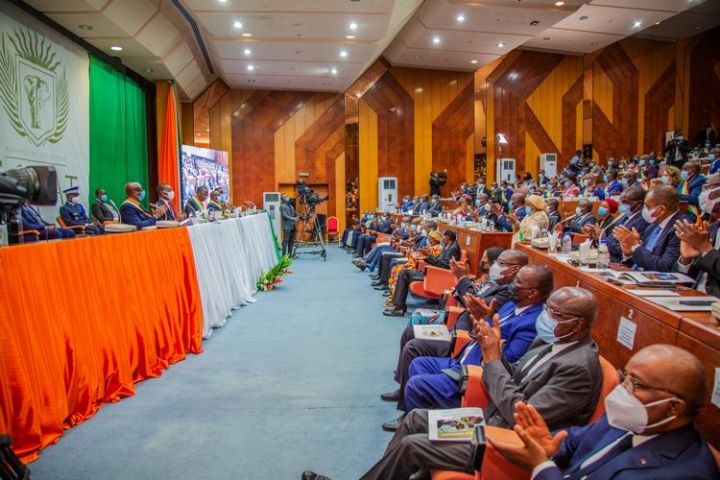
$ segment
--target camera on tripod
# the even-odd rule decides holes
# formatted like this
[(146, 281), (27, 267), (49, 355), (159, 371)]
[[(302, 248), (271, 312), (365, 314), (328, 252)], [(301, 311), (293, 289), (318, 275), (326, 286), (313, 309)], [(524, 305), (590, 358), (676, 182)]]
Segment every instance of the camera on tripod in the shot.
[(311, 188), (306, 184), (304, 180), (300, 179), (296, 183), (296, 188), (298, 196), (300, 203), (308, 206), (308, 209), (314, 211), (315, 207), (319, 204), (323, 202), (328, 200), (329, 196), (327, 195), (319, 195)]
[(53, 166), (34, 166), (9, 170), (5, 172), (0, 172), (0, 210), (11, 211), (21, 207), (27, 198), (33, 205), (50, 206), (55, 205), (57, 197), (57, 172)]

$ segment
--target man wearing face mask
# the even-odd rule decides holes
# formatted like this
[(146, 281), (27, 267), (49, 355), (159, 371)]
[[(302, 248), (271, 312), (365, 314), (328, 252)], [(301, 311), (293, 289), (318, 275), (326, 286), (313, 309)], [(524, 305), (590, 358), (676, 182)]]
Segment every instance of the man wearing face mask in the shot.
[(285, 256), (287, 254), (294, 255), (294, 242), (296, 222), (299, 218), (292, 204), (289, 196), (282, 193), (280, 209), (281, 223), (281, 228), (283, 233), (282, 248), (282, 255)]
[(680, 240), (676, 235), (673, 226), (676, 221), (684, 218), (678, 209), (679, 199), (677, 189), (664, 185), (651, 190), (646, 194), (642, 215), (645, 221), (651, 224), (642, 235), (635, 229), (629, 229), (625, 224), (615, 227), (613, 234), (619, 242), (623, 255), (623, 263), (636, 268), (652, 271), (668, 272), (673, 268), (680, 255)]
[[(514, 362), (523, 356), (535, 339), (536, 335), (536, 321), (543, 309), (544, 303), (553, 288), (553, 275), (548, 267), (536, 265), (528, 265), (519, 269), (514, 281), (515, 301), (509, 301), (495, 312), (493, 300), (490, 307), (482, 301), (468, 295), (469, 308), (473, 316), (481, 315), (489, 321), (493, 317), (504, 342), (501, 356), (508, 362)], [(416, 408), (455, 408), (460, 406), (461, 371), (463, 366), (472, 365), (480, 365), (483, 360), (483, 351), (480, 339), (469, 342), (455, 357), (445, 357), (421, 356), (412, 361), (408, 369), (407, 382), (404, 386), (402, 397), (398, 403), (398, 409), (408, 412)], [(402, 422), (402, 416), (383, 425), (384, 430), (393, 430)]]
[(700, 164), (694, 161), (689, 161), (684, 164), (680, 172), (681, 182), (677, 188), (680, 195), (680, 201), (688, 201), (688, 209), (687, 213), (692, 221), (699, 217), (699, 197), (706, 179), (700, 172)]
[[(388, 287), (388, 283), (392, 272), (392, 268), (400, 261), (407, 262), (407, 258), (402, 252), (394, 251), (387, 251), (382, 253), (377, 264), (378, 268), (378, 272), (376, 276), (371, 276), (372, 281), (371, 285), (377, 290), (386, 290)], [(428, 240), (427, 236), (429, 231), (435, 229), (436, 226), (434, 222), (426, 221), (422, 221), (418, 218), (413, 221), (414, 230), (416, 234), (413, 238), (406, 242), (405, 246), (410, 247), (411, 251), (417, 251), (428, 246)]]
[(638, 186), (640, 186), (638, 182), (638, 174), (633, 171), (626, 171), (623, 176), (621, 182), (623, 189), (632, 188)]
[(91, 208), (92, 216), (99, 225), (102, 225), (106, 222), (119, 222), (119, 214), (115, 206), (109, 202), (108, 196), (103, 188), (98, 188), (95, 192), (96, 199)]
[(154, 213), (148, 213), (140, 203), (145, 197), (145, 191), (139, 182), (130, 182), (125, 185), (125, 190), (127, 197), (120, 206), (120, 214), (122, 223), (136, 226), (139, 229), (154, 226), (158, 218), (158, 215), (162, 215), (165, 211), (165, 207), (160, 207), (156, 208)]
[(688, 159), (688, 153), (690, 149), (689, 142), (685, 139), (680, 130), (676, 130), (673, 138), (667, 143), (664, 151), (666, 155), (666, 160), (668, 164), (681, 168)]
[(578, 200), (575, 214), (575, 218), (565, 228), (565, 232), (579, 233), (583, 233), (583, 227), (596, 224), (597, 220), (592, 212), (592, 202), (586, 198), (582, 198)]
[(676, 268), (680, 272), (696, 278), (695, 288), (701, 292), (710, 294), (714, 296), (720, 296), (720, 246), (720, 172), (710, 176), (700, 195), (700, 205), (703, 217), (708, 216), (712, 223), (705, 221), (694, 224), (685, 220), (675, 223), (675, 232), (680, 241), (680, 256)]
[(518, 222), (523, 220), (527, 213), (525, 207), (526, 195), (523, 193), (513, 193), (510, 199), (510, 214), (506, 215), (501, 212), (494, 212), (497, 216), (495, 223), (496, 228), (500, 231), (512, 232), (514, 223), (517, 219)]
[(604, 190), (597, 185), (596, 178), (595, 174), (587, 174), (584, 178), (584, 186), (581, 191), (581, 196), (586, 197), (596, 197), (600, 200), (604, 200), (605, 196)]
[(550, 198), (546, 200), (546, 212), (548, 217), (549, 223), (548, 229), (551, 230), (561, 221), (561, 217), (559, 211), (558, 213), (559, 202), (557, 198)]
[(67, 227), (78, 233), (84, 233), (94, 235), (102, 233), (101, 229), (91, 223), (86, 213), (84, 208), (80, 202), (80, 194), (79, 186), (74, 186), (62, 191), (66, 196), (66, 203), (60, 209), (60, 216)]
[(430, 207), (428, 211), (430, 213), (434, 216), (442, 212), (442, 206), (440, 201), (440, 197), (437, 195), (433, 195), (431, 199)]
[(430, 204), (428, 200), (428, 195), (424, 195), (419, 198), (419, 203), (414, 210), (414, 214), (422, 215), (429, 212), (430, 208)]
[(413, 209), (413, 202), (410, 196), (409, 195), (405, 195), (403, 199), (403, 202), (401, 206), (401, 212), (406, 213)]
[(514, 446), (490, 442), (503, 455), (514, 463), (532, 472), (532, 480), (632, 479), (636, 480), (717, 479), (720, 475), (714, 456), (693, 425), (703, 405), (706, 389), (704, 367), (694, 355), (675, 346), (656, 344), (644, 348), (631, 357), (621, 375), (621, 382), (605, 399), (606, 416), (589, 426), (573, 428), (553, 434), (541, 415), (531, 406), (518, 403), (515, 429), (524, 445)]
[(160, 183), (156, 188), (158, 199), (155, 206), (151, 206), (154, 213), (158, 206), (164, 206), (165, 210), (163, 214), (157, 216), (158, 220), (175, 221), (181, 220), (176, 214), (173, 207), (172, 202), (174, 198), (174, 192), (171, 185), (165, 183)]
[(606, 239), (611, 261), (613, 263), (618, 263), (622, 262), (623, 255), (620, 243), (614, 235), (615, 226), (623, 225), (630, 230), (636, 229), (641, 236), (649, 224), (644, 220), (642, 214), (646, 192), (642, 187), (636, 187), (624, 190), (620, 198), (621, 202), (618, 208), (619, 215), (614, 221), (612, 231), (604, 232), (601, 228), (596, 235), (599, 240)]

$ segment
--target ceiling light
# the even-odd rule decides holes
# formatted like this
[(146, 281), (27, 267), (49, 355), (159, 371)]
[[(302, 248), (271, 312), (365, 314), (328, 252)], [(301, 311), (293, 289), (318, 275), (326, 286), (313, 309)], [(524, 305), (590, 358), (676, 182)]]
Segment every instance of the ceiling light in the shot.
[(545, 41), (549, 41), (550, 39), (550, 37), (543, 37), (542, 40)]
[(560, 7), (565, 5), (565, 2), (563, 1), (556, 1), (554, 5)]
[(226, 0), (218, 0), (218, 3), (225, 3), (228, 1)]
[(478, 62), (478, 60), (471, 60), (471, 62), (469, 63), (473, 64), (477, 64)]
[(505, 43), (501, 42), (500, 42), (495, 45), (499, 48), (501, 48), (505, 47)]
[(92, 30), (93, 28), (93, 26), (88, 24), (82, 24), (78, 25), (78, 28), (82, 30)]
[(338, 72), (338, 70), (334, 67), (330, 69), (330, 73), (334, 75), (336, 75)]
[(584, 21), (588, 19), (589, 17), (584, 15), (578, 18), (580, 21)]
[(435, 35), (432, 39), (432, 43), (437, 45), (438, 44), (441, 42), (440, 37), (436, 36)]
[(241, 29), (243, 26), (242, 22), (238, 21), (236, 21), (233, 23), (233, 27), (236, 29)]
[(456, 22), (459, 23), (463, 23), (465, 20), (465, 16), (463, 14), (459, 14), (456, 18)]
[(355, 31), (353, 30), (357, 30), (358, 26), (357, 23), (353, 22), (352, 21), (349, 25), (349, 29)]
[(530, 26), (537, 26), (540, 22), (538, 20), (534, 20), (529, 23)]
[(661, 21), (656, 21), (654, 25), (660, 25), (661, 23)]
[(592, 41), (591, 46), (597, 46), (600, 44), (597, 42), (593, 42)]
[(123, 49), (123, 47), (114, 45), (109, 48), (114, 51), (122, 51)]
[(245, 37), (252, 37), (252, 33), (242, 33), (242, 36)]
[(422, 87), (418, 87), (413, 90), (417, 93), (421, 93), (423, 92), (423, 88)]
[(254, 65), (251, 64), (247, 66), (247, 70), (251, 72), (255, 70), (255, 69)]
[(633, 24), (633, 28), (639, 28), (642, 24), (642, 22), (638, 20), (639, 21), (634, 21)]
[(251, 54), (251, 50), (247, 48), (243, 50), (244, 55), (249, 55)]
[(154, 71), (154, 70), (150, 68), (147, 68), (143, 69), (143, 72), (148, 73), (153, 73)]
[(346, 39), (347, 39), (351, 40), (357, 38), (353, 35), (346, 35)]
[(346, 58), (348, 56), (348, 52), (345, 50), (341, 50), (339, 54), (341, 56), (339, 57)]

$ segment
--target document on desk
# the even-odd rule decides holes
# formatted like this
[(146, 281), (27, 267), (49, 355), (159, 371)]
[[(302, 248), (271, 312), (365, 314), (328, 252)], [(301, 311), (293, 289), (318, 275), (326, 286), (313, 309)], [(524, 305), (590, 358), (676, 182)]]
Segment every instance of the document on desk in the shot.
[(691, 284), (695, 283), (695, 279), (683, 274), (674, 272), (637, 271), (606, 271), (601, 273), (601, 276), (607, 277), (625, 285), (656, 286), (665, 286), (671, 289), (673, 284), (682, 284), (684, 283)]
[(677, 297), (681, 295), (676, 292), (671, 290), (655, 289), (627, 289), (628, 292), (634, 295), (644, 297)]
[(437, 325), (413, 325), (414, 334), (414, 338), (420, 339), (447, 341), (451, 341), (452, 338), (446, 325), (442, 324)]
[(674, 311), (712, 311), (712, 305), (716, 302), (720, 302), (720, 298), (712, 296), (680, 296), (678, 297), (644, 297), (648, 300), (652, 302)]
[(470, 443), (476, 426), (484, 424), (483, 410), (480, 408), (456, 408), (458, 409), (432, 410), (428, 411), (428, 432), (430, 441), (461, 442)]

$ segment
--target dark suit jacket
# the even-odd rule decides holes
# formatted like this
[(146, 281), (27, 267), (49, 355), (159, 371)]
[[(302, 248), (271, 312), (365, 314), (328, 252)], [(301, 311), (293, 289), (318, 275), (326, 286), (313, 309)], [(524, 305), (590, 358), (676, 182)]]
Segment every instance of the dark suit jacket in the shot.
[(668, 272), (672, 270), (680, 255), (680, 241), (675, 234), (674, 225), (676, 221), (685, 218), (680, 212), (676, 212), (667, 224), (657, 240), (652, 251), (648, 251), (644, 246), (647, 242), (654, 231), (660, 227), (655, 224), (650, 225), (643, 234), (641, 247), (636, 248), (629, 260), (625, 262), (628, 266), (633, 265), (649, 271), (655, 271)]
[(461, 256), (461, 252), (457, 242), (453, 242), (450, 246), (444, 247), (439, 256), (434, 256), (432, 255), (426, 258), (426, 263), (433, 266), (445, 269), (449, 269), (450, 263), (450, 259), (453, 258), (456, 260), (459, 260)]
[(561, 217), (558, 211), (553, 211), (552, 213), (548, 214), (549, 222), (549, 230), (552, 230), (555, 226), (555, 225), (561, 221)]
[[(688, 426), (674, 431), (663, 433), (633, 448), (621, 452), (592, 472), (589, 478), (596, 480), (705, 480), (716, 479), (720, 477), (713, 455), (694, 427)], [(559, 451), (552, 459), (558, 468), (553, 467), (543, 470), (536, 476), (534, 480), (561, 480), (565, 478), (576, 480), (583, 478), (578, 473), (580, 465), (595, 453), (627, 433), (608, 424), (607, 418), (605, 415), (601, 420), (588, 426), (571, 428)]]
[[(688, 194), (680, 194), (680, 200), (690, 202), (688, 203), (697, 207), (699, 203), (699, 196), (702, 191), (702, 187), (707, 178), (702, 175), (698, 175), (691, 179), (688, 185)], [(684, 182), (684, 181), (677, 187), (679, 193)]]
[(295, 229), (295, 222), (294, 218), (296, 215), (295, 209), (291, 205), (286, 203), (282, 203), (279, 208), (281, 217), (281, 226), (282, 230), (287, 231), (291, 231)]
[(22, 226), (23, 230), (32, 230), (43, 231), (50, 223), (44, 221), (38, 212), (31, 207), (24, 205), (20, 207), (21, 209)]
[(588, 213), (574, 219), (568, 226), (566, 231), (577, 233), (582, 233), (582, 227), (589, 225), (593, 225), (597, 223), (597, 219), (595, 217), (592, 213)]
[[(477, 295), (477, 286), (472, 279), (465, 277), (458, 282), (455, 288), (455, 295), (461, 304), (466, 307), (463, 297), (468, 293), (481, 299), (489, 304), (494, 298), (498, 310), (504, 305), (514, 299), (514, 291), (509, 284), (496, 284), (484, 291), (481, 295)], [(473, 327), (469, 312), (465, 310), (458, 318), (453, 330), (460, 330), (471, 331)]]
[(134, 225), (139, 229), (146, 227), (155, 225), (157, 220), (156, 218), (144, 212), (143, 212), (132, 206), (124, 203), (120, 208), (120, 214), (122, 223), (127, 224)]
[[(707, 293), (714, 296), (720, 296), (720, 253), (717, 249), (713, 249), (706, 254), (696, 258), (691, 265), (688, 275), (699, 281), (703, 273), (708, 274), (705, 286)], [(717, 235), (718, 229), (720, 226), (720, 221), (716, 221), (711, 227), (710, 234), (710, 241), (713, 242)]]
[(157, 206), (167, 206), (167, 209), (164, 214), (160, 217), (158, 217), (158, 220), (173, 221), (177, 218), (173, 207), (171, 202), (166, 202), (162, 199), (158, 199)]
[[(641, 213), (637, 212), (634, 216), (630, 216), (630, 220), (626, 219), (615, 225), (624, 225), (631, 230), (635, 228), (640, 234), (642, 236), (649, 224), (643, 219)], [(618, 241), (612, 234), (606, 235), (608, 249), (610, 253), (611, 262), (616, 263), (621, 263), (623, 258), (622, 250)]]
[(100, 200), (96, 200), (91, 207), (92, 216), (101, 224), (107, 221), (114, 221), (113, 209), (109, 205), (105, 203)]
[(515, 404), (519, 401), (526, 402), (534, 406), (545, 420), (551, 430), (586, 424), (594, 412), (600, 395), (603, 376), (600, 364), (598, 346), (589, 338), (568, 347), (542, 364), (528, 375), (522, 368), (538, 354), (552, 347), (537, 339), (525, 355), (517, 362), (512, 364), (498, 360), (485, 363), (482, 379), (491, 401), (484, 412), (486, 422), (490, 425), (505, 427), (512, 427), (515, 423), (514, 418)]

